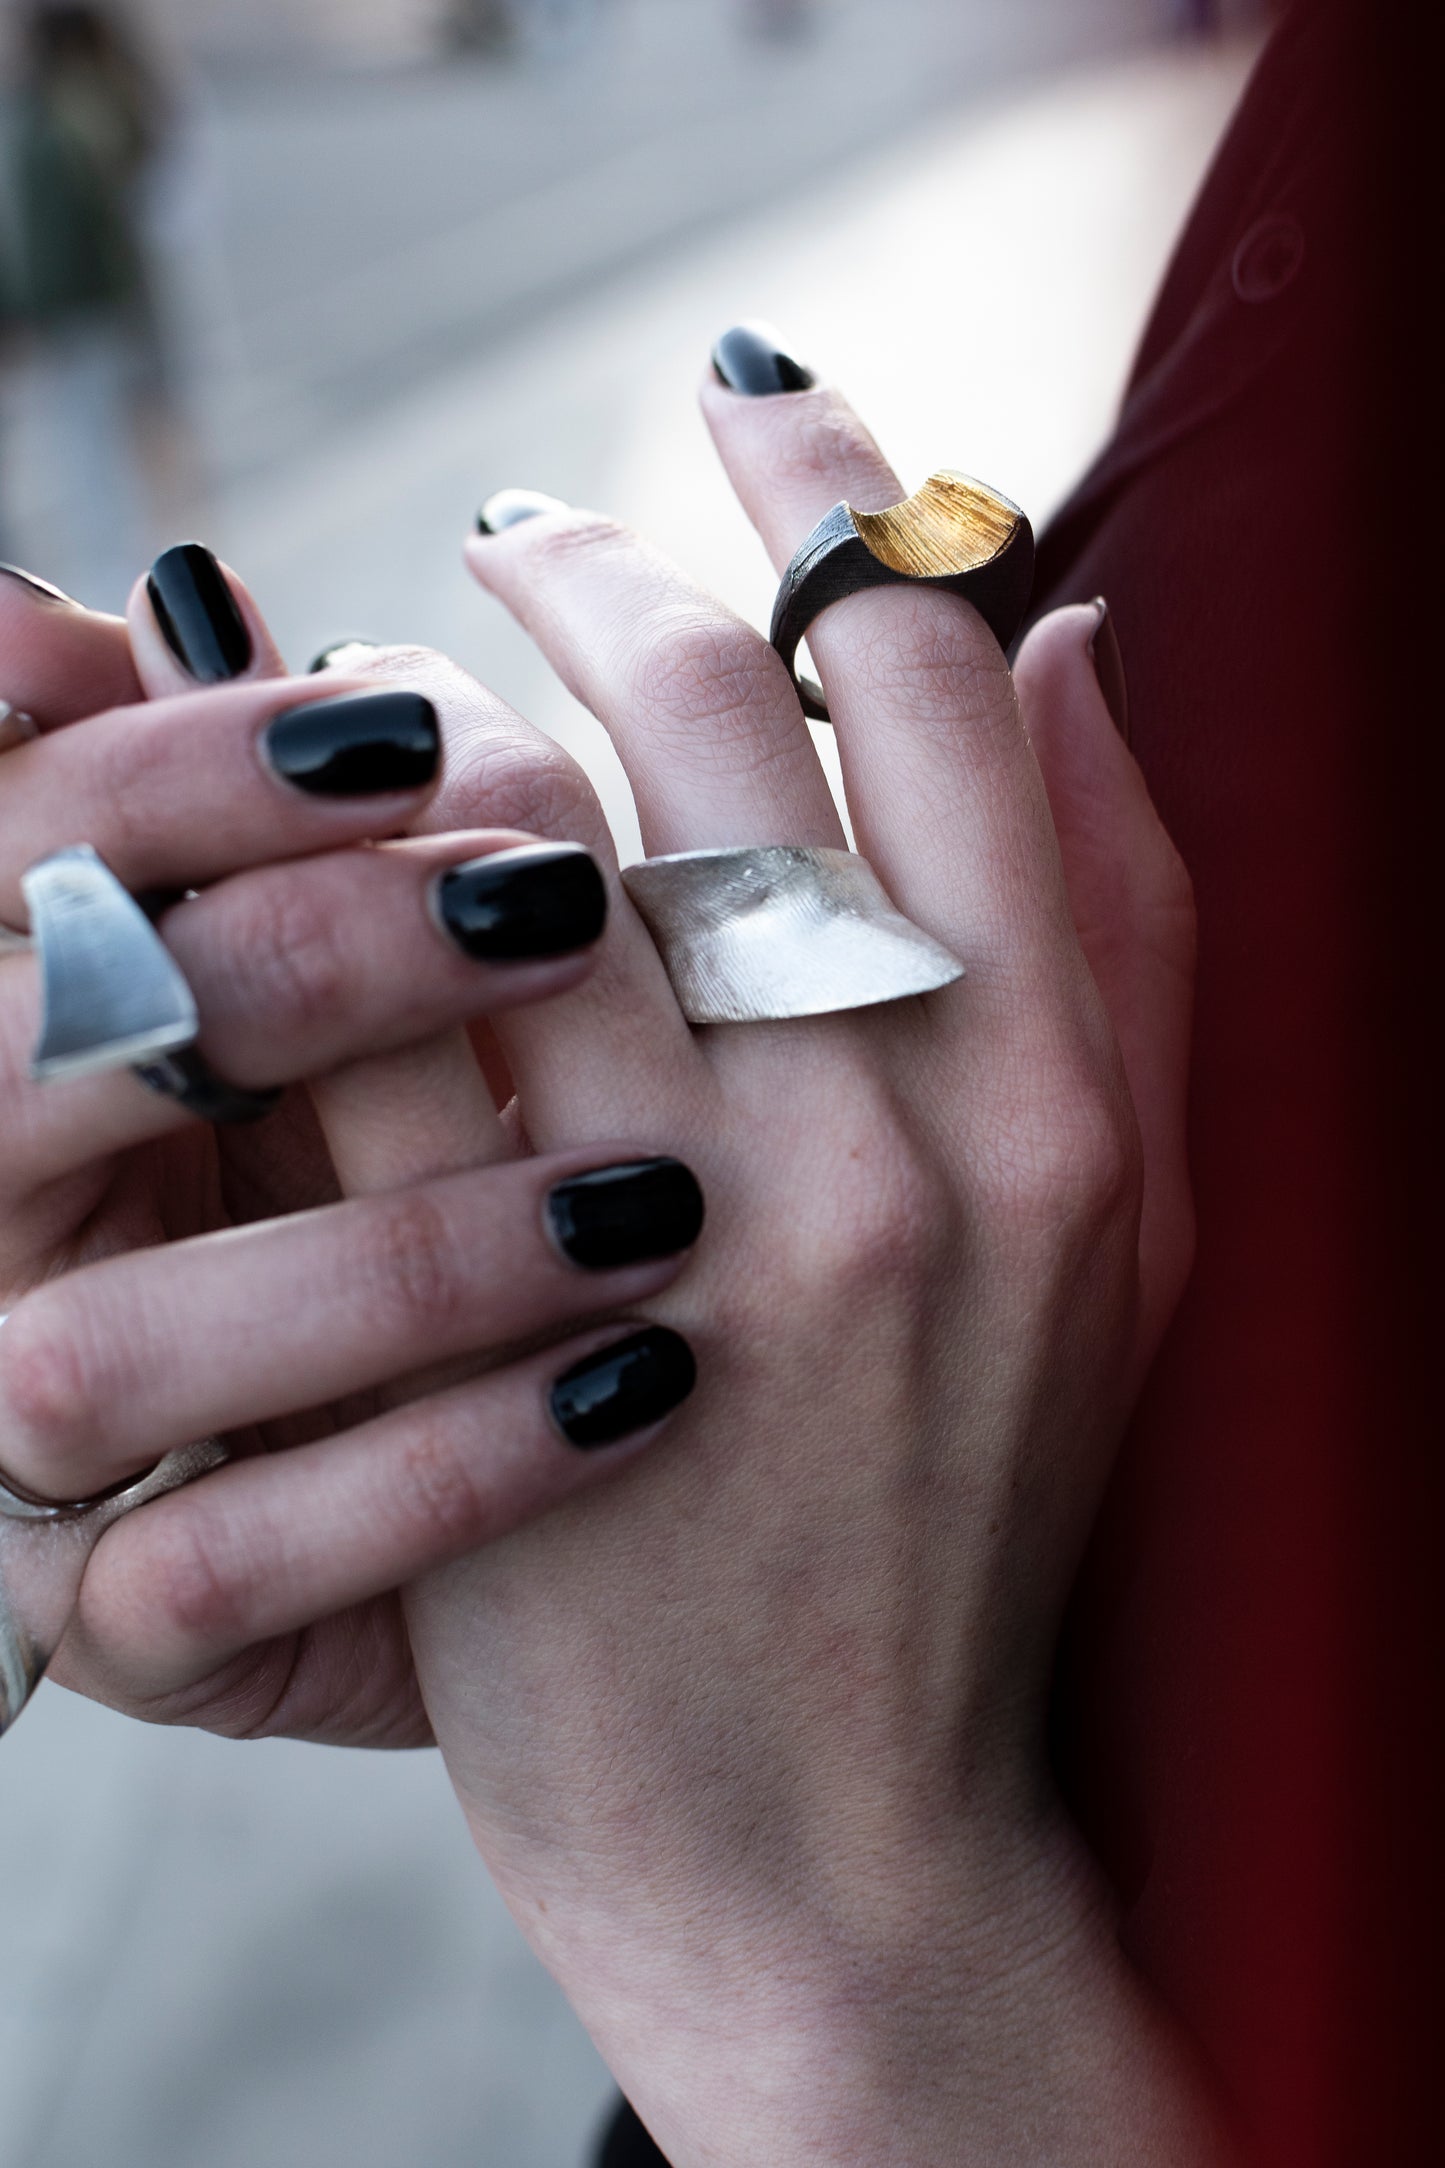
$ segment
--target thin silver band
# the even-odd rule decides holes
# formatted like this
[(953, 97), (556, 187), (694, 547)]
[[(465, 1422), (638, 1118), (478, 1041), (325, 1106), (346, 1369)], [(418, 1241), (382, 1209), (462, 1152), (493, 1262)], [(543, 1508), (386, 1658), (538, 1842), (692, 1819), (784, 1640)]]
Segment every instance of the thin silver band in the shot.
[(0, 1736), (9, 1728), (37, 1687), (72, 1617), (88, 1557), (102, 1534), (119, 1519), (156, 1498), (185, 1485), (224, 1463), (229, 1456), (219, 1440), (211, 1439), (173, 1451), (145, 1474), (99, 1498), (62, 1505), (31, 1498), (0, 1479)]

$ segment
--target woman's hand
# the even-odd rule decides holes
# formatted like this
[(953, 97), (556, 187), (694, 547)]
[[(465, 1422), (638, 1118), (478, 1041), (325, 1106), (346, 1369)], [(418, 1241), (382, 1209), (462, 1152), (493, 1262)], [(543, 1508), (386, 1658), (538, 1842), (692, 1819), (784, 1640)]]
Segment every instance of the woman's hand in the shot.
[[(497, 1022), (528, 1136), (542, 1152), (619, 1131), (649, 1135), (696, 1166), (710, 1195), (710, 1238), (695, 1270), (652, 1307), (698, 1349), (702, 1386), (645, 1470), (422, 1582), (405, 1600), (425, 1701), (482, 1854), (676, 2168), (715, 2163), (1184, 2160), (1213, 2157), (1195, 2082), (1114, 1944), (1107, 1899), (1050, 1786), (1043, 1717), (1058, 1622), (1118, 1438), (1189, 1266), (1191, 1230), (1183, 1135), (1193, 930), (1189, 884), (1108, 713), (1089, 659), (1097, 611), (1063, 611), (1032, 636), (1014, 680), (975, 614), (934, 591), (892, 588), (838, 604), (813, 629), (860, 847), (899, 906), (967, 962), (962, 983), (909, 1003), (797, 1022), (687, 1031), (641, 922), (622, 904), (609, 937), (609, 971), (630, 989), (624, 1012), (596, 980), (560, 1002)], [(839, 822), (788, 680), (766, 643), (607, 520), (549, 509), (470, 544), (469, 561), (613, 734), (631, 775), (650, 854), (732, 843), (840, 844)], [(748, 399), (709, 383), (703, 405), (737, 489), (779, 566), (831, 504), (890, 505), (903, 491), (850, 411), (827, 389)]]
[[(210, 1131), (124, 1073), (40, 1086), (28, 1073), (40, 1015), (36, 958), (11, 944), (0, 963), (0, 1348), (0, 1471), (42, 1498), (90, 1497), (197, 1436), (228, 1433), (238, 1463), (114, 1526), (92, 1556), (56, 1675), (135, 1713), (221, 1728), (401, 1745), (428, 1738), (395, 1589), (416, 1571), (477, 1545), (603, 1472), (617, 1456), (573, 1450), (564, 1428), (581, 1388), (556, 1379), (628, 1335), (607, 1321), (671, 1279), (697, 1230), (697, 1192), (685, 1172), (625, 1148), (509, 1164), (514, 1154), (460, 1028), (474, 1018), (575, 987), (591, 970), (606, 909), (606, 878), (579, 847), (532, 848), (515, 832), (448, 833), (356, 849), (435, 810), (436, 713), (483, 697), (456, 673), (435, 672), (435, 694), (331, 676), (288, 682), (239, 583), (220, 591), (245, 632), (245, 660), (228, 683), (200, 688), (164, 640), (142, 586), (127, 630), (8, 577), (0, 580), (9, 700), (45, 727), (0, 753), (0, 919), (21, 920), (20, 873), (39, 856), (88, 840), (132, 890), (201, 890), (163, 915), (161, 929), (198, 996), (204, 1054), (229, 1082), (261, 1088), (318, 1076), (317, 1105), (296, 1091), (257, 1129)], [(688, 1385), (687, 1354), (664, 1337), (593, 1377), (593, 1442), (644, 1438)], [(407, 1108), (408, 1190), (339, 1204), (334, 1158), (348, 1188), (375, 1187), (398, 1141), (366, 1128), (386, 1065), (422, 1064), (431, 1095)], [(461, 1173), (428, 1152), (431, 1135), (466, 1138)]]

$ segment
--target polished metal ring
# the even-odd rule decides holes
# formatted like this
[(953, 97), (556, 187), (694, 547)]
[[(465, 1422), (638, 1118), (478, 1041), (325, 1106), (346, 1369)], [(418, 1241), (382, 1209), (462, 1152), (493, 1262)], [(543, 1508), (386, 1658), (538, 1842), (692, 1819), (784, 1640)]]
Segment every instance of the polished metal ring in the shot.
[(30, 1072), (40, 1082), (132, 1068), (147, 1086), (172, 1098), (200, 1118), (215, 1122), (254, 1121), (272, 1110), (281, 1093), (235, 1087), (219, 1079), (194, 1049), (200, 1026), (194, 997), (183, 973), (143, 909), (91, 846), (83, 844), (60, 850), (28, 869), (21, 881), (41, 973), (42, 1025)]
[(796, 652), (816, 619), (829, 605), (854, 593), (889, 584), (920, 584), (962, 596), (977, 609), (1001, 647), (1007, 648), (1023, 621), (1033, 582), (1034, 540), (1030, 523), (1019, 507), (988, 486), (952, 469), (937, 470), (915, 495), (883, 511), (864, 514), (841, 502), (830, 511), (797, 550), (782, 579), (773, 614), (769, 637), (789, 670), (805, 714), (818, 721), (830, 720), (821, 687), (797, 673)]
[(37, 1688), (73, 1615), (87, 1561), (101, 1535), (119, 1519), (153, 1499), (184, 1486), (224, 1463), (229, 1455), (219, 1440), (211, 1439), (171, 1452), (147, 1473), (94, 1500), (62, 1505), (35, 1499), (0, 1480), (0, 1736), (8, 1729)]
[(31, 715), (0, 699), (0, 753), (34, 739), (39, 733), (38, 725)]
[(691, 1023), (754, 1022), (829, 1014), (934, 991), (961, 978), (965, 967), (951, 952), (895, 909), (868, 861), (847, 851), (786, 845), (694, 851), (646, 860), (624, 871), (622, 881), (659, 950), (683, 1014)]

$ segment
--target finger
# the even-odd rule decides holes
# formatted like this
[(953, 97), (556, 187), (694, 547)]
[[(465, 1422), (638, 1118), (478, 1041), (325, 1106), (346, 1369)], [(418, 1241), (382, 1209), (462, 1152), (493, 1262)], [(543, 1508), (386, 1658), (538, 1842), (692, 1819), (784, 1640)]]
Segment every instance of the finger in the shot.
[(285, 666), (259, 610), (241, 579), (201, 543), (182, 543), (162, 553), (131, 593), (128, 620), (137, 673), (147, 697), (164, 697), (205, 685), (286, 675)]
[(436, 713), (414, 693), (305, 679), (196, 692), (96, 716), (81, 730), (67, 730), (5, 753), (0, 796), (0, 917), (24, 923), (19, 879), (26, 867), (57, 849), (84, 839), (131, 890), (199, 887), (248, 865), (317, 851), (395, 831), (430, 794), (441, 758)]
[[(321, 1075), (362, 1055), (406, 1048), (479, 1015), (563, 994), (585, 978), (606, 920), (607, 892), (600, 870), (583, 851), (486, 832), (334, 854), (241, 874), (170, 910), (160, 929), (193, 991), (202, 1023), (198, 1050), (224, 1079), (246, 1089), (263, 1089)], [(128, 1072), (37, 1084), (27, 1066), (39, 1019), (40, 995), (34, 958), (15, 957), (0, 972), (0, 1102), (6, 1106), (6, 1145), (0, 1187), (14, 1202), (104, 1157), (185, 1124), (190, 1118), (174, 1101), (144, 1091)], [(496, 1157), (505, 1149), (499, 1121), (479, 1077), (468, 1110), (474, 1148)]]
[(702, 1225), (701, 1194), (685, 1167), (632, 1154), (524, 1161), (89, 1265), (22, 1298), (0, 1332), (0, 1403), (6, 1473), (41, 1498), (86, 1497), (152, 1462), (174, 1442), (227, 1432), (338, 1401), (452, 1359), (499, 1353), (647, 1299), (672, 1282)]
[[(826, 686), (856, 837), (901, 908), (957, 950), (975, 970), (976, 988), (997, 962), (1015, 971), (1031, 957), (1047, 962), (1067, 917), (1045, 797), (1023, 735), (1005, 658), (976, 612), (958, 598), (920, 585), (897, 585), (847, 597), (817, 618), (808, 639)], [(903, 490), (872, 439), (837, 392), (820, 386), (760, 398), (729, 389), (715, 377), (703, 388), (702, 405), (728, 473), (780, 572), (820, 518), (841, 499), (869, 511), (901, 501)]]
[(0, 567), (0, 702), (32, 718), (41, 731), (57, 728), (93, 713), (135, 701), (139, 691), (125, 620), (92, 612), (16, 567)]
[(465, 1030), (456, 1030), (384, 1053), (369, 1054), (310, 1081), (310, 1091), (340, 1190), (348, 1197), (371, 1195), (491, 1164), (510, 1156), (514, 1148), (500, 1118), (499, 1107)]
[(283, 1454), (237, 1463), (119, 1523), (103, 1538), (88, 1566), (71, 1647), (101, 1651), (107, 1699), (145, 1703), (193, 1685), (243, 1650), (333, 1617), (498, 1539), (623, 1467), (654, 1441), (690, 1392), (697, 1372), (687, 1342), (663, 1328), (612, 1326), (365, 1424), (347, 1435)]
[(831, 794), (786, 671), (762, 636), (687, 581), (667, 560), (627, 530), (595, 515), (560, 508), (490, 527), (466, 544), (466, 561), (479, 584), (498, 597), (532, 636), (552, 666), (613, 737), (633, 787), (645, 849), (651, 854), (730, 844), (787, 842), (839, 847), (844, 839)]
[(679, 1011), (655, 947), (616, 877), (616, 853), (601, 806), (586, 774), (567, 753), (459, 667), (428, 649), (388, 647), (357, 659), (353, 643), (340, 656), (349, 672), (360, 662), (393, 683), (421, 692), (437, 706), (445, 745), (444, 773), (435, 797), (421, 811), (414, 824), (423, 831), (442, 819), (450, 826), (493, 824), (584, 843), (607, 872), (610, 892), (608, 931), (593, 973), (578, 990), (546, 1005), (525, 1023), (514, 1015), (496, 1021), (502, 1061), (489, 1066), (509, 1072), (518, 1090), (530, 1141), (544, 1147), (584, 1134), (608, 1135), (646, 1127), (656, 1108), (697, 1088), (702, 1071), (696, 1044)]
[[(1140, 1243), (1140, 1361), (1146, 1367), (1187, 1278), (1193, 1251), (1193, 1211), (1187, 1160), (1186, 1116), (1196, 927), (1190, 878), (1161, 822), (1101, 688), (1098, 641), (1113, 638), (1102, 603), (1056, 611), (1034, 628), (1020, 651), (1015, 672), (1026, 725), (1044, 778), (1060, 845), (1069, 900), (1078, 937), (1119, 1042), (1143, 1146), (1144, 1188)], [(1112, 667), (1105, 682), (1123, 682)]]

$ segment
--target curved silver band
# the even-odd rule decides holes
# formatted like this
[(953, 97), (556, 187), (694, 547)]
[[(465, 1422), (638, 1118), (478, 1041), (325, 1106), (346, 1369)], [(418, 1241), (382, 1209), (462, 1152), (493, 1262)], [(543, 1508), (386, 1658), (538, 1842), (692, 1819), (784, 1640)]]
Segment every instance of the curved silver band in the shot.
[(32, 1058), (31, 1073), (40, 1082), (131, 1067), (149, 1088), (172, 1098), (199, 1118), (219, 1123), (255, 1120), (270, 1111), (281, 1094), (232, 1086), (214, 1075), (194, 1049), (200, 1026), (195, 1000), (182, 971), (143, 909), (91, 846), (80, 844), (54, 853), (25, 871), (21, 883), (30, 918), (31, 942), (40, 962), (43, 1011), (40, 1037)]
[(808, 1017), (887, 1002), (939, 989), (964, 975), (964, 966), (952, 953), (896, 910), (867, 860), (852, 852), (796, 846), (758, 846), (682, 853), (647, 860), (624, 871), (623, 884), (653, 937), (685, 1017), (692, 1023), (746, 1022)]
[(0, 1481), (0, 1736), (8, 1729), (38, 1686), (73, 1614), (87, 1560), (100, 1536), (117, 1520), (155, 1498), (186, 1485), (225, 1462), (229, 1456), (220, 1441), (212, 1438), (170, 1453), (144, 1475), (96, 1499), (65, 1504), (36, 1500)]

